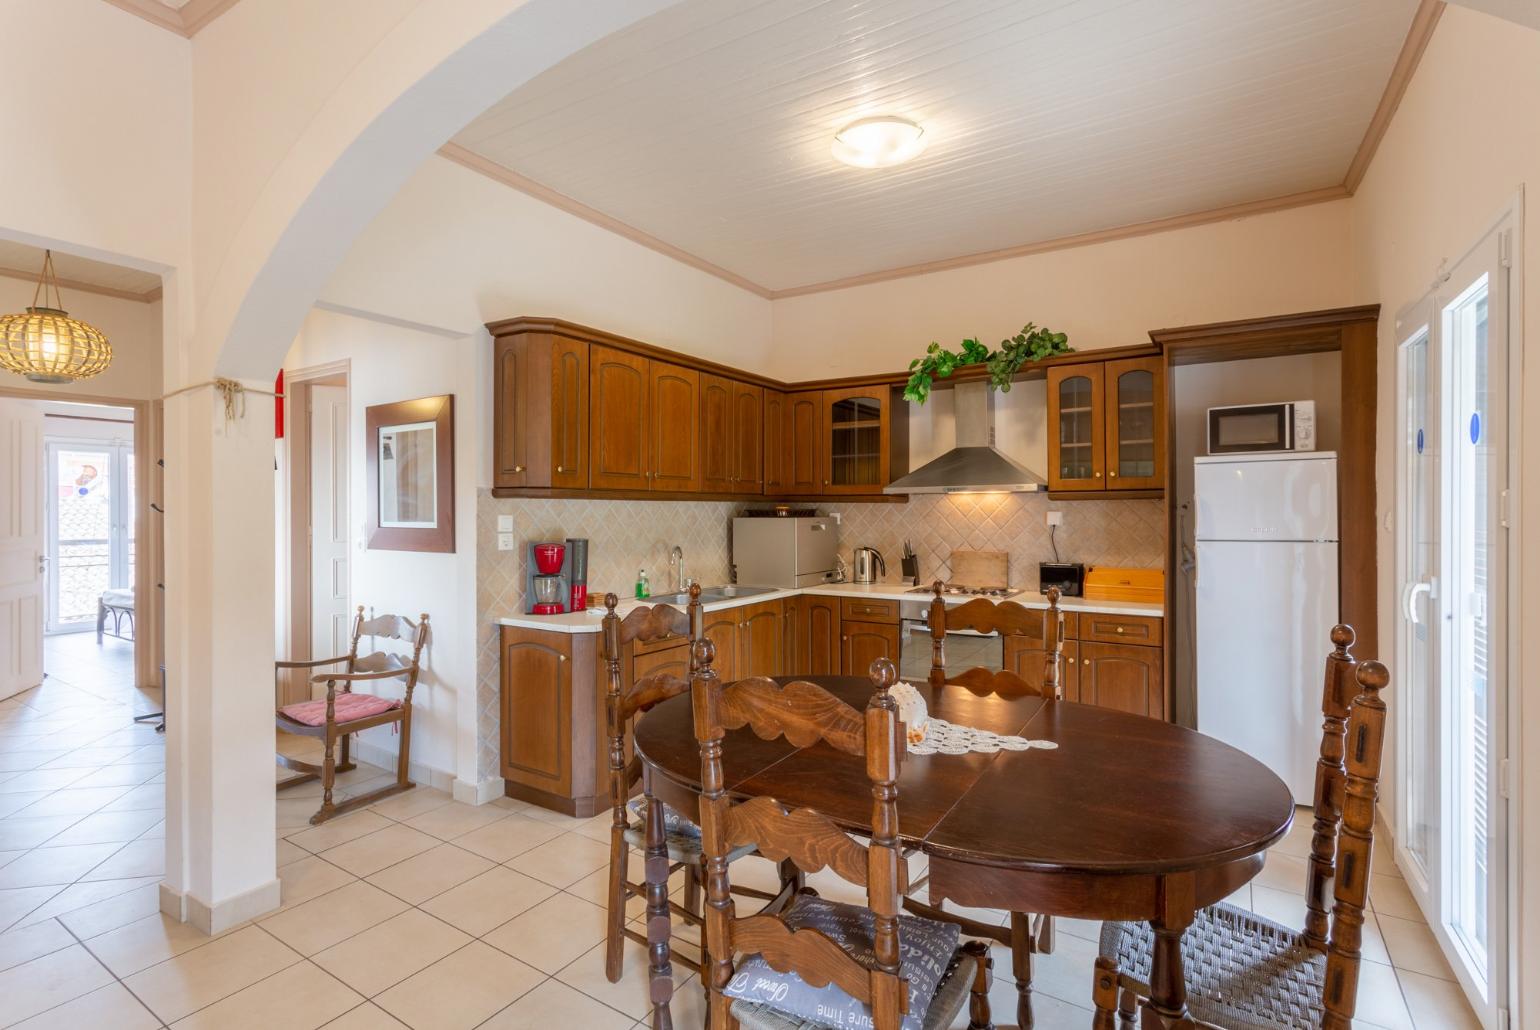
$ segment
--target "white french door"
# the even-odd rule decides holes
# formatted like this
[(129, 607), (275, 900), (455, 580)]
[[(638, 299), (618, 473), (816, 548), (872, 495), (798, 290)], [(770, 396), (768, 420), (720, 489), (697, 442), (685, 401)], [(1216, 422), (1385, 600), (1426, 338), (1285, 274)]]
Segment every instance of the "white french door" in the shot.
[(48, 504), (47, 521), (48, 578), (46, 631), (51, 634), (95, 629), (98, 599), (104, 590), (127, 588), (134, 586), (134, 483), (132, 446), (124, 442), (50, 439), (46, 448)]
[(1509, 215), (1442, 279), (1431, 294), (1398, 319), (1397, 542), (1401, 602), (1397, 620), (1398, 684), (1394, 706), (1397, 729), (1396, 858), (1445, 955), (1485, 1027), (1498, 1027), (1507, 1004), (1507, 709), (1509, 636), (1509, 551), (1510, 388), (1517, 388), (1517, 367), (1510, 369), (1509, 278), (1514, 229)]

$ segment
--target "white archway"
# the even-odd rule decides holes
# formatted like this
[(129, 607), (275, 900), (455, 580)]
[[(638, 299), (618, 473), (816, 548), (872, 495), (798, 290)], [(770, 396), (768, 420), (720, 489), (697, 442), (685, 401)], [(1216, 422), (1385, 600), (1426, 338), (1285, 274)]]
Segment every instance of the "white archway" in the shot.
[[(679, 0), (425, 0), (383, 35), (304, 123), (254, 197), (219, 197), (216, 184), (204, 184), (192, 214), (198, 279), (194, 295), (168, 288), (167, 305), (182, 327), (167, 352), (167, 391), (219, 375), (258, 387), (270, 383), (306, 314), (354, 239), (428, 157), (462, 126), (515, 88), (566, 56)], [(165, 410), (167, 524), (168, 670), (167, 875), (162, 887), (162, 909), (214, 933), (277, 906), (271, 720), (274, 598), (272, 443), (265, 399), (251, 398), (247, 417), (229, 421), (214, 390), (205, 387), (168, 397)], [(221, 218), (233, 225), (226, 242), (215, 239)]]

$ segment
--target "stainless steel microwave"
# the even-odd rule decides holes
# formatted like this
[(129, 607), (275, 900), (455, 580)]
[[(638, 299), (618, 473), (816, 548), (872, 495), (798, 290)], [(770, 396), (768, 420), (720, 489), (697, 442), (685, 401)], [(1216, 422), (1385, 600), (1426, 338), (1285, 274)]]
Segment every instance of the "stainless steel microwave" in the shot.
[(1263, 452), (1314, 451), (1317, 447), (1315, 402), (1311, 400), (1290, 402), (1208, 408), (1208, 453), (1212, 455)]

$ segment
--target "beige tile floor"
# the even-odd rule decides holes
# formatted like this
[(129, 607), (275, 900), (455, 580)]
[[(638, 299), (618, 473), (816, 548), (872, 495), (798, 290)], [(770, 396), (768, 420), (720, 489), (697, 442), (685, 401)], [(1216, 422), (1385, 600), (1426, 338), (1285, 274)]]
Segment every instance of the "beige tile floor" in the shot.
[[(129, 728), (128, 716), (158, 703), (126, 687), (126, 672), (112, 640), (99, 654), (91, 647), (58, 657), (47, 685), (0, 704), (0, 1027), (341, 1028), (630, 1028), (647, 1026), (644, 953), (629, 945), (623, 982), (613, 985), (603, 977), (603, 906), (609, 815), (578, 821), (506, 799), (475, 808), (423, 787), (319, 826), (308, 826), (319, 788), (306, 784), (280, 794), (276, 833), (284, 903), (279, 911), (211, 939), (158, 914), (162, 741), (148, 728)], [(1388, 854), (1380, 852), (1372, 892), (1359, 1006), (1360, 1025), (1421, 1030), (1477, 1026)], [(1097, 924), (1063, 919), (1057, 950), (1037, 960), (1035, 1011), (1038, 1027), (1087, 1027)], [(1261, 875), (1235, 899), (1265, 915), (1298, 925), (1310, 820), (1305, 811)], [(700, 982), (682, 972), (672, 1013), (681, 1028), (701, 1024)], [(995, 1018), (1013, 1019), (1015, 997), (1006, 953), (996, 950)], [(385, 781), (384, 771), (365, 767), (342, 777), (343, 791), (363, 791)], [(774, 872), (763, 862), (733, 866), (738, 879), (765, 882)], [(822, 874), (813, 881), (826, 896), (847, 896), (851, 888)], [(313, 742), (288, 739), (285, 750), (308, 750)], [(1004, 913), (974, 913), (1003, 923)]]

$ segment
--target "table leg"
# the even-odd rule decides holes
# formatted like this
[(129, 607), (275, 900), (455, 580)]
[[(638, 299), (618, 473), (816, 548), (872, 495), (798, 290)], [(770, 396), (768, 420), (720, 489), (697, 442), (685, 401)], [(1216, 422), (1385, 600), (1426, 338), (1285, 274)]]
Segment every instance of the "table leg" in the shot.
[(671, 964), (671, 915), (668, 896), (669, 862), (667, 848), (663, 804), (651, 796), (650, 790), (644, 785), (644, 792), (648, 794), (645, 828), (644, 874), (646, 890), (647, 934), (649, 956), (649, 999), (653, 1005), (652, 1030), (672, 1030), (670, 1003), (674, 988)]
[(1032, 962), (1033, 942), (1030, 929), (1030, 915), (1018, 912), (1011, 912), (1011, 936), (1012, 970), (1018, 992), (1017, 1023), (1019, 1030), (1032, 1030), (1034, 1024), (1031, 1001), (1032, 987)]
[(1185, 972), (1181, 951), (1182, 934), (1193, 919), (1190, 913), (1185, 919), (1174, 923), (1163, 920), (1154, 920), (1151, 924), (1155, 934), (1152, 957), (1151, 996), (1145, 1007), (1141, 1026), (1163, 1030), (1168, 1027), (1190, 1025), (1190, 1016), (1186, 1005)]

